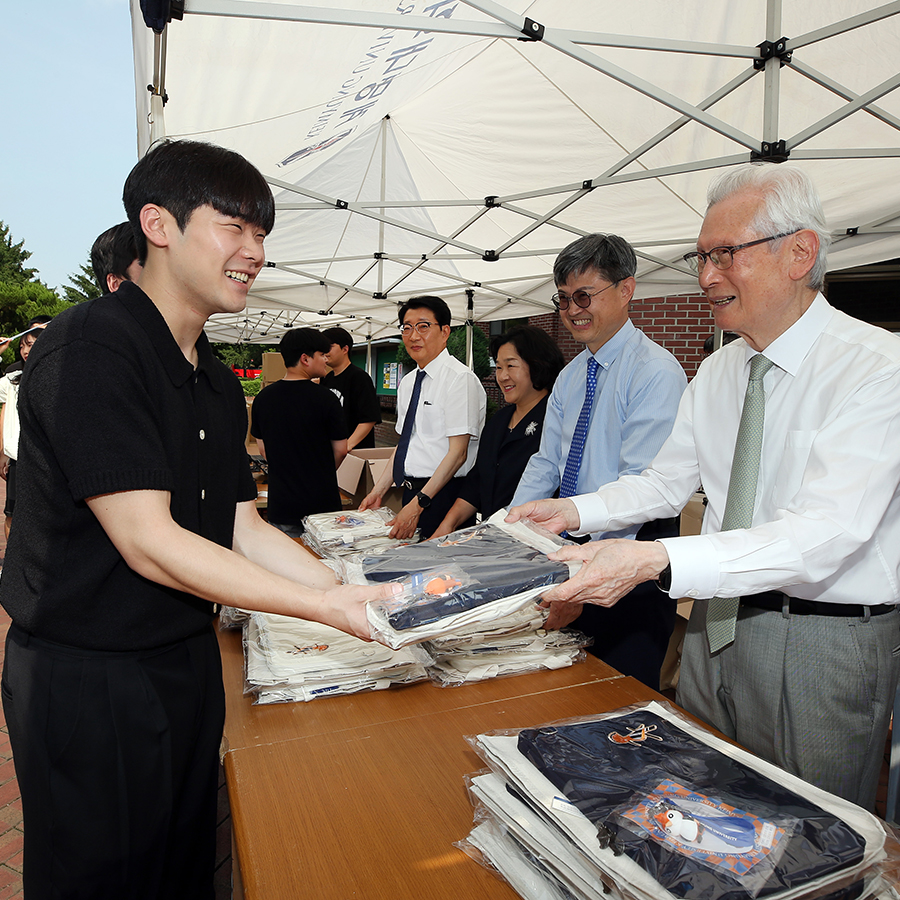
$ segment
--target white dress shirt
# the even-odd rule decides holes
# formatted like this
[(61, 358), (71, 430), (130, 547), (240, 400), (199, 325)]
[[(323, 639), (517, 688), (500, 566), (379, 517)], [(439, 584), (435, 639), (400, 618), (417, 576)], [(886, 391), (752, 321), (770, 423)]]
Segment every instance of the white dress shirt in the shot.
[[(430, 478), (449, 451), (449, 437), (466, 434), (470, 436), (466, 460), (454, 477), (465, 475), (474, 466), (479, 439), (484, 426), (486, 409), (486, 397), (484, 389), (474, 372), (450, 355), (446, 348), (424, 368), (426, 376), (422, 384), (414, 426), (405, 462), (405, 475), (416, 478)], [(410, 403), (418, 369), (414, 369), (401, 380), (397, 396), (398, 414), (396, 428), (397, 434), (402, 434), (403, 424)]]
[(834, 310), (820, 294), (801, 318), (766, 348), (764, 354), (776, 364), (763, 379), (766, 395), (764, 440), (752, 528), (720, 532), (733, 454), (753, 350), (740, 339), (706, 359), (682, 399), (672, 433), (646, 472), (625, 478), (575, 499), (583, 533), (676, 514), (701, 484), (709, 497), (701, 534), (663, 540), (671, 561), (673, 597), (743, 596), (777, 588), (794, 597), (829, 602), (873, 605), (900, 601), (900, 351), (900, 337)]

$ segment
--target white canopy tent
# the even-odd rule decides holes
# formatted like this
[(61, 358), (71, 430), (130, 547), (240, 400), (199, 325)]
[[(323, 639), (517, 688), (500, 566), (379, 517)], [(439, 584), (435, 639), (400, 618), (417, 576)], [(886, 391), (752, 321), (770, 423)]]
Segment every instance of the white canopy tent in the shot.
[(270, 267), (258, 277), (244, 315), (214, 318), (208, 330), (213, 340), (275, 342), (285, 328), (301, 324), (342, 324), (361, 338), (396, 335), (396, 304), (416, 292), (443, 295), (460, 322), (471, 300), (475, 320), (505, 319), (551, 312), (552, 262), (559, 249), (579, 235), (596, 230), (621, 233), (639, 249), (638, 298), (697, 292), (696, 281), (680, 260), (696, 241), (712, 171), (754, 158), (787, 159), (809, 170), (820, 190), (835, 240), (829, 265), (836, 270), (900, 256), (900, 1), (879, 5), (864, 0), (749, 0), (703, 3), (662, 0), (341, 0), (348, 8), (253, 0), (186, 0), (184, 14), (158, 35), (145, 26), (137, 0), (132, 0), (139, 153), (160, 137), (208, 140), (238, 150), (254, 162), (273, 186), (278, 211), (275, 229), (265, 244)]

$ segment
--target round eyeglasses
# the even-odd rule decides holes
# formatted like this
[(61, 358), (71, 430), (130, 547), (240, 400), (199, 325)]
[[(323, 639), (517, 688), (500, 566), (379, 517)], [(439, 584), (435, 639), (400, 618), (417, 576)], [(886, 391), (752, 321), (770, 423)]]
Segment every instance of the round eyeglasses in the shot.
[(730, 268), (733, 263), (733, 255), (739, 251), (754, 246), (780, 239), (796, 233), (799, 229), (794, 231), (781, 233), (768, 237), (733, 246), (716, 247), (707, 252), (696, 251), (685, 254), (683, 259), (695, 274), (699, 274), (705, 267), (707, 260), (711, 261), (716, 268), (723, 270)]
[(592, 293), (580, 289), (573, 292), (572, 297), (559, 293), (554, 294), (551, 298), (557, 311), (564, 311), (568, 309), (570, 302), (574, 302), (577, 307), (584, 309), (590, 305), (592, 299), (596, 296), (609, 288), (614, 286), (614, 282)]
[(414, 329), (419, 334), (423, 336), (427, 335), (430, 329), (435, 326), (431, 323), (427, 322), (419, 322), (414, 325), (410, 324), (406, 324), (399, 326), (399, 330), (403, 336), (409, 336)]

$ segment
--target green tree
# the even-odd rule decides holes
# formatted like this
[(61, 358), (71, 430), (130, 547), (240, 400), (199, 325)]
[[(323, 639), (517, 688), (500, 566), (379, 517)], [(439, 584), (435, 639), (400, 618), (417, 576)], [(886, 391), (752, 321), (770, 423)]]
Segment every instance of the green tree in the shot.
[(278, 345), (237, 343), (233, 344), (225, 343), (212, 343), (211, 347), (215, 355), (226, 365), (230, 367), (246, 369), (254, 369), (261, 368), (262, 360), (262, 353), (270, 351), (277, 351)]
[[(29, 320), (40, 315), (55, 316), (73, 304), (64, 301), (52, 290), (41, 283), (33, 281), (22, 284), (0, 281), (0, 335), (10, 335), (17, 334), (25, 328)], [(2, 356), (3, 365), (7, 365), (15, 359), (15, 346), (7, 349)]]
[[(473, 330), (473, 370), (480, 379), (490, 376), (491, 370), (488, 339), (480, 328), (476, 327)], [(459, 326), (452, 329), (448, 340), (447, 347), (449, 353), (461, 362), (466, 363), (466, 326)], [(397, 361), (408, 367), (414, 364), (403, 343), (400, 343), (397, 348)]]
[(36, 280), (37, 270), (32, 268), (26, 268), (24, 264), (32, 254), (24, 248), (24, 240), (14, 243), (8, 226), (0, 219), (0, 282), (10, 282), (21, 284)]
[(95, 280), (89, 257), (87, 264), (82, 264), (79, 271), (69, 276), (69, 284), (63, 285), (62, 287), (66, 301), (72, 304), (95, 298), (101, 296), (103, 292)]

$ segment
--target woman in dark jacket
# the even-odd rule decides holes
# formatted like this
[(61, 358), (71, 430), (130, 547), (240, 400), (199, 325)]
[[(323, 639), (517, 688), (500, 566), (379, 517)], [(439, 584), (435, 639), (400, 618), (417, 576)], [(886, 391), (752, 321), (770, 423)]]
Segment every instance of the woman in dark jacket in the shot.
[(481, 437), (475, 465), (466, 477), (458, 498), (432, 536), (439, 537), (454, 531), (479, 511), (484, 519), (509, 504), (530, 456), (539, 450), (547, 399), (554, 382), (564, 365), (562, 353), (547, 333), (533, 326), (521, 325), (491, 340), (491, 354), (496, 363), (495, 377), (507, 403), (487, 424)]

